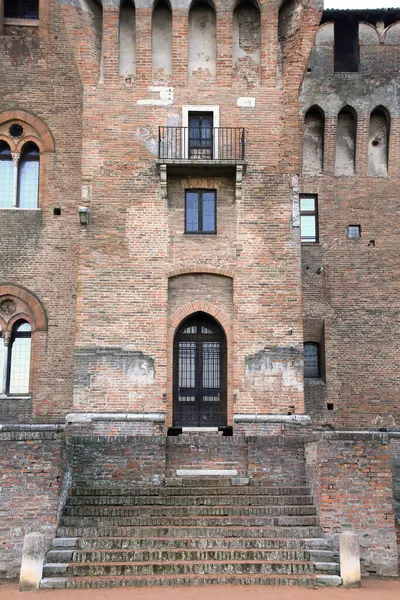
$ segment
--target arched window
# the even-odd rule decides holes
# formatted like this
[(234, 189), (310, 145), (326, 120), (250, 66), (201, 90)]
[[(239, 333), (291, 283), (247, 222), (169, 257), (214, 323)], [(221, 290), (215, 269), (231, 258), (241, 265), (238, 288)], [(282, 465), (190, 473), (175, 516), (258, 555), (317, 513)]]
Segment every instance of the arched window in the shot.
[(233, 47), (232, 51), (233, 69), (234, 77), (251, 85), (257, 84), (258, 80), (260, 60), (260, 48), (261, 38), (260, 13), (258, 5), (248, 0), (244, 0), (236, 6), (233, 15)]
[(2, 394), (28, 394), (30, 387), (30, 369), (31, 347), (31, 327), (29, 323), (23, 320), (15, 322), (8, 344), (0, 333), (0, 343), (1, 348), (0, 353), (0, 362), (2, 369)]
[(156, 3), (152, 16), (152, 60), (153, 82), (163, 78), (163, 76), (172, 74), (172, 14), (170, 6), (162, 0)]
[(130, 77), (136, 75), (136, 14), (134, 2), (131, 0), (123, 0), (120, 10), (119, 35), (119, 72), (120, 76)]
[(0, 208), (7, 208), (12, 207), (13, 203), (14, 175), (14, 166), (11, 151), (9, 146), (5, 141), (0, 141)]
[(324, 141), (325, 119), (323, 112), (319, 107), (315, 106), (308, 110), (305, 117), (304, 126), (303, 164), (303, 171), (305, 174), (318, 175), (323, 173), (324, 159)]
[(188, 71), (189, 77), (195, 77), (200, 79), (215, 78), (216, 74), (216, 14), (213, 5), (202, 1), (192, 3), (189, 13), (189, 31), (188, 35), (189, 41), (189, 46)]
[(384, 176), (388, 174), (389, 141), (390, 129), (390, 116), (387, 110), (383, 107), (377, 107), (371, 114), (370, 120), (368, 161), (369, 161), (368, 173), (372, 176)]
[(304, 342), (304, 378), (320, 378), (321, 374), (320, 363), (320, 357), (319, 344), (314, 342)]
[(18, 172), (18, 183), (17, 206), (20, 208), (36, 208), (38, 204), (39, 174), (39, 150), (35, 143), (29, 142), (23, 147), (21, 155)]
[(30, 19), (37, 20), (39, 17), (39, 0), (4, 0), (4, 16), (7, 20), (7, 18), (26, 19)]
[(355, 171), (356, 141), (357, 123), (356, 112), (350, 107), (345, 107), (340, 112), (338, 116), (337, 133), (336, 158), (336, 175), (353, 175)]

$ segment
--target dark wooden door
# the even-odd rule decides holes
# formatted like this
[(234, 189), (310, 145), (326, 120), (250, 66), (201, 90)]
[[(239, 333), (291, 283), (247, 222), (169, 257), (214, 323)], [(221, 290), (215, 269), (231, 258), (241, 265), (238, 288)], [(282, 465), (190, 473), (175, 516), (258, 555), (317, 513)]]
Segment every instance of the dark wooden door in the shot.
[(213, 159), (213, 113), (189, 113), (189, 158), (193, 160), (209, 160)]
[(174, 427), (192, 426), (201, 427), (226, 425), (226, 338), (222, 329), (216, 321), (201, 312), (185, 320), (176, 333), (174, 345)]

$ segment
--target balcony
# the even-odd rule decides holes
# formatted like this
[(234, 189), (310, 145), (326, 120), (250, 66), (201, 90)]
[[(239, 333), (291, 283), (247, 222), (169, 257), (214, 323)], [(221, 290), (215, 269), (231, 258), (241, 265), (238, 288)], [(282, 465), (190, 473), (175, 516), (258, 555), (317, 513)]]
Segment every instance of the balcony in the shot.
[(159, 127), (158, 156), (157, 162), (159, 169), (162, 192), (162, 197), (167, 197), (167, 174), (180, 175), (198, 175), (200, 170), (208, 176), (223, 176), (234, 173), (236, 180), (236, 198), (240, 198), (243, 172), (246, 165), (245, 160), (245, 151), (246, 141), (244, 128), (218, 127)]

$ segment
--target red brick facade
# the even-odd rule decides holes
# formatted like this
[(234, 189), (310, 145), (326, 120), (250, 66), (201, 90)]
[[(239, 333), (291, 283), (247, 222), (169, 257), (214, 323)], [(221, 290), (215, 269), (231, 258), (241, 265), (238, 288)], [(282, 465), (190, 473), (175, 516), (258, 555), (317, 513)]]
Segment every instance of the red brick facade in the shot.
[[(339, 514), (329, 515), (329, 502), (347, 505), (342, 491), (347, 482), (348, 454), (364, 455), (357, 467), (355, 494), (368, 495), (363, 509), (380, 512), (371, 492), (380, 473), (364, 474), (377, 459), (386, 482), (384, 502), (388, 504), (392, 485), (389, 447), (363, 441), (311, 441), (312, 430), (388, 430), (395, 438), (399, 430), (399, 336), (398, 181), (400, 165), (399, 107), (396, 94), (400, 11), (350, 15), (360, 22), (360, 71), (334, 73), (333, 23), (341, 14), (323, 12), (321, 0), (264, 0), (251, 7), (251, 26), (244, 31), (233, 18), (235, 2), (215, 1), (216, 50), (208, 46), (204, 66), (190, 71), (189, 0), (172, 7), (172, 75), (152, 63), (152, 2), (141, 2), (135, 11), (135, 72), (120, 75), (120, 1), (39, 0), (39, 21), (0, 19), (0, 137), (15, 155), (30, 140), (40, 149), (39, 201), (37, 209), (0, 208), (0, 326), (5, 334), (8, 324), (1, 312), (1, 302), (14, 297), (21, 313), (32, 326), (30, 394), (16, 398), (0, 396), (0, 424), (67, 424), (67, 440), (74, 449), (71, 460), (80, 486), (97, 471), (90, 461), (91, 450), (107, 473), (103, 480), (124, 481), (124, 473), (133, 468), (126, 482), (159, 483), (176, 471), (185, 440), (164, 445), (167, 428), (174, 424), (174, 339), (181, 322), (194, 313), (207, 313), (222, 327), (227, 341), (226, 364), (227, 425), (238, 438), (218, 454), (223, 437), (199, 459), (198, 447), (184, 447), (182, 461), (239, 466), (240, 474), (291, 483), (293, 473), (306, 483), (305, 459), (326, 532), (335, 534), (344, 523)], [(245, 129), (244, 159), (224, 160), (222, 149), (207, 165), (188, 160), (162, 160), (159, 127), (183, 127), (190, 112), (213, 113), (214, 127)], [(185, 234), (185, 190), (216, 190), (216, 233)], [(318, 196), (319, 241), (301, 243), (299, 194)], [(387, 569), (379, 566), (379, 535), (365, 549), (373, 573), (394, 574), (393, 511), (389, 516), (390, 555), (385, 558)], [(320, 344), (320, 378), (304, 379), (304, 341)], [(345, 146), (337, 125), (339, 112), (348, 106), (355, 116), (356, 138)], [(389, 141), (374, 133), (370, 116), (377, 107), (389, 124)], [(374, 164), (378, 146), (388, 143), (387, 173), (377, 177)], [(354, 175), (338, 175), (338, 165), (354, 151)], [(11, 124), (22, 125), (25, 137), (19, 141), (9, 134)], [(348, 227), (361, 225), (361, 239), (349, 239)], [(394, 480), (398, 480), (398, 451), (393, 452)], [(305, 123), (308, 111), (317, 122), (311, 132)], [(185, 144), (180, 132), (169, 149)], [(325, 496), (332, 476), (336, 492)], [(89, 219), (85, 226), (79, 217), (86, 209)], [(357, 514), (345, 511), (346, 518), (357, 521)], [(324, 131), (318, 141), (318, 118)], [(264, 449), (263, 435), (272, 437)], [(47, 440), (42, 459), (47, 463)], [(157, 447), (148, 447), (153, 436)]]

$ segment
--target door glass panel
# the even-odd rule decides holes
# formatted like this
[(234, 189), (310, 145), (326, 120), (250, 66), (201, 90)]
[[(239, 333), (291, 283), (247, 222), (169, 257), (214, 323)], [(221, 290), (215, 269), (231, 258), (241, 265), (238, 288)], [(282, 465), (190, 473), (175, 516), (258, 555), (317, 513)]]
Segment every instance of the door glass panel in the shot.
[(202, 384), (204, 388), (219, 388), (220, 384), (220, 346), (219, 342), (203, 342), (202, 347), (203, 371)]
[(195, 371), (196, 349), (196, 344), (193, 342), (179, 342), (179, 388), (195, 388)]

